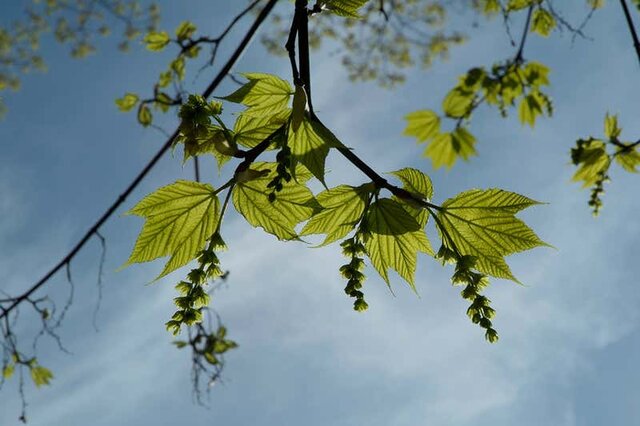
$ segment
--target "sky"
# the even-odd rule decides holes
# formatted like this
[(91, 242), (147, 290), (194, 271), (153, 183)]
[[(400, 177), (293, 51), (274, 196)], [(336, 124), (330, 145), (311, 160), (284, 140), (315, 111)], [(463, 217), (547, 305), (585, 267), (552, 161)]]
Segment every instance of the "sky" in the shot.
[[(158, 261), (117, 271), (127, 258), (143, 221), (122, 214), (146, 194), (179, 178), (192, 179), (193, 168), (181, 165), (181, 152), (166, 156), (101, 231), (107, 241), (103, 295), (94, 330), (100, 243), (93, 239), (72, 263), (74, 302), (59, 333), (69, 353), (60, 352), (53, 341), (42, 341), (38, 359), (56, 375), (49, 388), (26, 387), (29, 425), (170, 425), (187, 422), (193, 425), (429, 425), (442, 426), (640, 425), (640, 369), (640, 327), (637, 246), (640, 237), (638, 177), (614, 170), (601, 215), (593, 219), (587, 205), (589, 193), (573, 183), (569, 152), (578, 137), (602, 135), (605, 112), (618, 113), (624, 138), (635, 141), (640, 133), (638, 66), (618, 2), (611, 2), (586, 26), (587, 39), (573, 40), (569, 33), (555, 33), (551, 39), (529, 38), (524, 57), (549, 65), (555, 111), (552, 119), (541, 119), (533, 130), (520, 124), (515, 113), (505, 120), (494, 110), (481, 108), (471, 121), (479, 155), (447, 171), (433, 169), (412, 139), (402, 136), (405, 114), (421, 108), (436, 108), (459, 74), (474, 66), (490, 64), (514, 55), (500, 19), (469, 30), (472, 39), (430, 70), (411, 70), (406, 83), (393, 91), (349, 82), (330, 46), (313, 56), (314, 103), (321, 120), (375, 169), (384, 172), (411, 165), (431, 175), (438, 204), (466, 189), (500, 187), (549, 203), (529, 209), (521, 215), (542, 239), (553, 245), (510, 257), (508, 261), (523, 286), (495, 279), (487, 293), (498, 313), (494, 323), (502, 338), (496, 345), (486, 343), (479, 328), (468, 321), (459, 289), (449, 285), (452, 270), (423, 255), (415, 277), (419, 298), (395, 275), (393, 281), (394, 296), (371, 268), (364, 289), (370, 308), (366, 313), (355, 313), (337, 269), (344, 263), (338, 246), (316, 249), (283, 242), (252, 228), (237, 214), (227, 216), (222, 233), (231, 249), (220, 257), (230, 276), (211, 302), (240, 348), (228, 353), (223, 381), (212, 389), (209, 409), (192, 403), (189, 353), (175, 349), (163, 325), (173, 311), (174, 285), (185, 269), (147, 286), (163, 265)], [(28, 287), (57, 262), (120, 193), (166, 139), (159, 131), (138, 127), (132, 114), (118, 113), (113, 100), (128, 91), (146, 93), (170, 56), (139, 51), (125, 55), (116, 52), (114, 39), (100, 45), (99, 53), (81, 61), (71, 60), (65, 49), (47, 40), (42, 46), (50, 71), (26, 77), (20, 92), (6, 97), (9, 113), (0, 124), (0, 289), (13, 294)], [(186, 18), (216, 34), (238, 8), (237, 2), (161, 2), (164, 28), (170, 29)], [(256, 40), (233, 71), (289, 74), (288, 61), (267, 55)], [(0, 426), (18, 425), (20, 402), (14, 379), (0, 391)], [(333, 152), (328, 161), (327, 185), (366, 180)], [(42, 291), (62, 302), (70, 289), (62, 272)], [(573, 2), (566, 12), (576, 22), (587, 12), (582, 2)], [(20, 6), (1, 4), (2, 23), (20, 14)], [(250, 22), (245, 21), (219, 53), (224, 58)], [(212, 163), (204, 163), (203, 177), (216, 185), (221, 182)], [(216, 70), (207, 70), (192, 84), (194, 92), (204, 87)], [(226, 95), (236, 86), (227, 81), (214, 95)], [(168, 116), (158, 123), (172, 130), (177, 120)], [(17, 330), (28, 334), (33, 326), (22, 323)]]

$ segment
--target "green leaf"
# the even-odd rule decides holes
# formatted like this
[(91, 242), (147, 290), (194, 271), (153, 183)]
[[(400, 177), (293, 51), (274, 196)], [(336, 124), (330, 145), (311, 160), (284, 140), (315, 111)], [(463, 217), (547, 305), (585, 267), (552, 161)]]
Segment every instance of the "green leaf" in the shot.
[[(398, 177), (401, 181), (405, 190), (411, 193), (418, 198), (427, 201), (431, 199), (433, 195), (433, 189), (431, 179), (427, 175), (416, 169), (410, 168), (405, 168), (391, 173)], [(420, 225), (424, 228), (428, 222), (429, 212), (421, 205), (409, 199), (400, 199), (394, 196), (393, 199), (401, 203), (407, 212), (413, 216)]]
[(258, 172), (254, 179), (237, 184), (233, 191), (233, 203), (237, 211), (254, 227), (261, 227), (267, 232), (274, 235), (281, 240), (290, 240), (299, 238), (294, 229), (296, 225), (308, 219), (321, 208), (315, 199), (312, 193), (303, 183), (312, 176), (300, 168), (296, 171), (297, 181), (283, 182), (283, 189), (278, 192), (275, 201), (270, 202), (267, 195), (271, 190), (266, 186), (276, 175), (277, 163), (266, 163), (258, 162), (251, 165), (251, 170)]
[(300, 235), (326, 234), (326, 237), (320, 246), (327, 245), (344, 237), (353, 230), (361, 219), (364, 212), (368, 197), (370, 193), (374, 188), (369, 183), (358, 187), (343, 185), (323, 191), (316, 198), (318, 203), (322, 206), (322, 210), (313, 215), (301, 231)]
[(620, 135), (622, 130), (618, 124), (617, 115), (610, 115), (607, 113), (605, 117), (605, 123), (604, 127), (605, 135), (608, 139), (617, 139)]
[(165, 88), (166, 87), (171, 83), (172, 79), (172, 75), (170, 69), (169, 71), (165, 71), (160, 74), (158, 82), (158, 86), (161, 88)]
[(574, 164), (579, 165), (578, 169), (571, 180), (583, 182), (583, 188), (589, 187), (597, 182), (600, 178), (602, 173), (604, 173), (608, 170), (610, 163), (610, 159), (606, 151), (604, 142), (596, 139), (589, 139), (591, 140), (579, 141), (579, 148), (573, 150), (572, 154), (574, 157)]
[(146, 45), (147, 49), (151, 51), (160, 51), (164, 49), (170, 42), (170, 38), (168, 33), (164, 31), (160, 32), (150, 32), (145, 36), (143, 41)]
[(48, 369), (36, 364), (36, 365), (30, 367), (30, 372), (32, 380), (36, 387), (40, 387), (44, 385), (49, 385), (51, 380), (53, 377), (53, 373)]
[(170, 64), (170, 68), (178, 78), (180, 80), (184, 80), (186, 74), (185, 65), (185, 61), (183, 56), (179, 56), (179, 57), (173, 60)]
[(302, 86), (296, 86), (292, 107), (292, 112), (291, 116), (292, 120), (292, 130), (297, 131), (301, 124), (305, 114), (307, 101), (306, 92)]
[(444, 112), (448, 117), (457, 118), (465, 117), (470, 111), (475, 97), (475, 92), (464, 90), (460, 88), (455, 88), (449, 92), (443, 101), (442, 106)]
[(438, 229), (444, 244), (450, 249), (457, 251), (462, 255), (469, 255), (477, 258), (476, 268), (481, 272), (495, 277), (509, 279), (518, 282), (503, 258), (508, 255), (541, 246), (547, 245), (523, 222), (515, 217), (516, 213), (526, 208), (540, 203), (518, 194), (498, 189), (481, 190), (475, 189), (463, 192), (444, 202), (438, 213)]
[(146, 104), (140, 104), (138, 111), (137, 117), (138, 121), (141, 125), (145, 127), (149, 126), (152, 122), (153, 118), (150, 110)]
[(440, 132), (440, 118), (436, 113), (430, 110), (421, 110), (410, 113), (406, 116), (407, 124), (404, 134), (410, 136), (415, 136), (420, 143), (436, 137)]
[(138, 94), (130, 93), (126, 93), (122, 98), (116, 99), (115, 103), (118, 107), (120, 111), (125, 112), (129, 111), (135, 107), (139, 100)]
[(256, 116), (245, 114), (240, 114), (236, 120), (234, 127), (234, 139), (237, 144), (249, 148), (253, 148), (269, 136), (284, 124), (289, 118), (292, 112), (288, 109), (278, 111), (278, 112), (272, 115)]
[(516, 11), (521, 10), (530, 6), (536, 4), (540, 3), (541, 0), (509, 0), (507, 4), (507, 11)]
[(13, 364), (8, 364), (3, 368), (2, 375), (3, 379), (6, 380), (10, 379), (13, 375), (15, 370), (15, 365)]
[(472, 156), (477, 155), (474, 147), (475, 143), (475, 139), (473, 135), (463, 127), (459, 127), (451, 133), (442, 133), (435, 138), (428, 146), (425, 150), (424, 155), (431, 158), (433, 167), (437, 169), (443, 165), (450, 169), (456, 162), (460, 158), (466, 161)]
[(531, 27), (530, 31), (538, 34), (544, 37), (548, 37), (556, 26), (557, 24), (555, 19), (551, 13), (545, 9), (541, 8), (537, 8), (533, 14), (532, 20)]
[(536, 94), (538, 92), (532, 92), (523, 98), (520, 103), (519, 108), (519, 118), (522, 124), (529, 124), (533, 128), (535, 124), (536, 118), (543, 113), (542, 106)]
[(616, 162), (621, 166), (628, 172), (632, 173), (636, 173), (638, 172), (637, 168), (640, 164), (640, 153), (635, 149), (627, 149), (621, 148), (615, 155)]
[(212, 185), (180, 180), (172, 184), (161, 188), (141, 200), (128, 214), (144, 217), (146, 221), (126, 265), (150, 261), (160, 257), (172, 255), (158, 278), (167, 274), (191, 261), (204, 246), (207, 239), (214, 233), (219, 221), (219, 202)]
[(310, 115), (306, 113), (299, 127), (296, 132), (290, 127), (288, 142), (294, 161), (302, 163), (324, 186), (325, 163), (330, 147), (336, 146), (337, 140), (333, 134), (320, 123), (309, 116)]
[(417, 261), (417, 253), (422, 252), (432, 255), (433, 251), (422, 226), (416, 220), (412, 215), (408, 213), (400, 203), (391, 199), (379, 199), (370, 206), (365, 219), (367, 234), (365, 241), (365, 246), (372, 265), (389, 285), (388, 268), (394, 269), (410, 285), (415, 292), (414, 278)]
[(324, 3), (325, 7), (331, 12), (339, 16), (353, 18), (359, 18), (358, 10), (365, 4), (370, 0), (325, 0), (320, 3)]
[(243, 76), (249, 80), (248, 82), (230, 95), (220, 98), (228, 101), (242, 104), (248, 107), (242, 114), (258, 116), (272, 115), (288, 107), (290, 99), (293, 94), (293, 90), (288, 82), (274, 75), (257, 73), (244, 73)]
[(412, 168), (404, 168), (391, 173), (402, 181), (404, 189), (414, 194), (418, 195), (421, 199), (430, 200), (433, 196), (433, 186), (430, 177), (419, 170)]
[(183, 21), (176, 29), (175, 33), (178, 40), (183, 41), (190, 38), (195, 32), (197, 28), (192, 22), (187, 21)]

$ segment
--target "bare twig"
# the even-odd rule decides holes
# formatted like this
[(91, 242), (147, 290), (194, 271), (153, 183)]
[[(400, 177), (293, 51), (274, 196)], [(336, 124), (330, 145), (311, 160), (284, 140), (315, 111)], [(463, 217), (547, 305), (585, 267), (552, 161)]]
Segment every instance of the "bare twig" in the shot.
[(620, 0), (626, 20), (633, 42), (634, 48), (638, 57), (639, 62), (640, 60), (640, 41), (633, 22), (626, 0)]
[[(168, 138), (160, 149), (152, 158), (117, 199), (89, 229), (75, 246), (52, 268), (39, 280), (23, 293), (13, 299), (13, 302), (0, 313), (0, 320), (8, 316), (10, 312), (26, 300), (34, 293), (43, 286), (61, 269), (68, 266), (73, 259), (89, 240), (98, 232), (100, 228), (117, 210), (170, 148), (181, 131), (177, 127), (172, 135)], [(257, 17), (231, 56), (210, 84), (201, 94), (205, 98), (209, 97), (229, 73), (261, 25), (274, 7), (278, 0), (269, 0)]]

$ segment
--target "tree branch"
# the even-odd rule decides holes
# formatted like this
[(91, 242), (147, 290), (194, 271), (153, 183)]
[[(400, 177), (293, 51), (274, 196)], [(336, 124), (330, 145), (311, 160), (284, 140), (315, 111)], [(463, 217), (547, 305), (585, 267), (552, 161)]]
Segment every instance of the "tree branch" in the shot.
[(636, 31), (626, 0), (620, 0), (625, 16), (626, 20), (631, 36), (633, 40), (633, 44), (639, 61), (640, 61), (640, 40)]
[[(141, 182), (173, 144), (180, 132), (179, 126), (159, 150), (116, 200), (90, 228), (73, 248), (50, 270), (38, 281), (22, 294), (16, 297), (12, 303), (0, 313), (0, 320), (8, 316), (10, 312), (27, 299), (35, 292), (43, 286), (61, 269), (69, 264), (75, 256), (93, 236), (97, 234), (101, 226), (109, 219)], [(202, 96), (206, 98), (210, 96), (231, 70), (261, 25), (274, 7), (278, 0), (269, 0), (257, 17), (231, 56), (207, 88), (203, 91)]]

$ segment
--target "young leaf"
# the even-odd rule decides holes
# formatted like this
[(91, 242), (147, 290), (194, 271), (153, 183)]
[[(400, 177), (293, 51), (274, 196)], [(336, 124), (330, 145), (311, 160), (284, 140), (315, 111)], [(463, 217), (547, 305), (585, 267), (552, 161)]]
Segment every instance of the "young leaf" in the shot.
[(190, 38), (195, 32), (197, 28), (194, 24), (188, 21), (183, 21), (176, 29), (175, 33), (178, 40), (183, 41)]
[(138, 110), (138, 114), (137, 117), (138, 121), (141, 125), (145, 127), (149, 126), (152, 122), (153, 118), (150, 110), (147, 105), (143, 104), (141, 104)]
[(628, 172), (633, 173), (637, 173), (636, 169), (640, 164), (640, 152), (637, 151), (637, 149), (626, 149), (622, 148), (616, 153), (615, 158), (616, 162)]
[(126, 93), (123, 97), (116, 100), (115, 102), (118, 107), (120, 111), (125, 112), (129, 111), (135, 107), (139, 100), (138, 94), (130, 93)]
[(543, 113), (542, 106), (536, 94), (537, 92), (532, 92), (523, 98), (520, 103), (519, 108), (519, 118), (522, 124), (529, 124), (533, 128), (535, 124), (536, 118)]
[[(433, 195), (433, 189), (430, 177), (416, 169), (410, 168), (405, 168), (391, 173), (400, 179), (403, 185), (403, 188), (417, 197), (427, 201), (431, 199)], [(394, 196), (393, 199), (401, 203), (404, 209), (415, 218), (418, 223), (424, 228), (428, 222), (429, 212), (422, 206), (410, 200), (400, 199)]]
[(466, 161), (470, 157), (477, 154), (474, 147), (476, 141), (473, 135), (463, 127), (459, 127), (451, 133), (441, 133), (429, 144), (424, 152), (425, 156), (430, 157), (432, 161), (433, 167), (437, 169), (442, 166), (446, 166), (449, 170), (455, 163), (459, 157)]
[(228, 101), (242, 104), (248, 107), (242, 114), (257, 116), (272, 115), (288, 107), (293, 90), (288, 82), (274, 75), (257, 73), (244, 73), (243, 76), (249, 80), (248, 82), (233, 93), (225, 97), (220, 98)]
[(572, 148), (572, 157), (574, 164), (579, 165), (579, 167), (572, 179), (575, 181), (583, 181), (583, 188), (594, 185), (608, 169), (610, 164), (610, 159), (606, 151), (605, 144), (602, 140), (590, 139), (588, 140), (582, 140), (578, 141), (578, 148)]
[(239, 115), (234, 125), (235, 141), (238, 144), (248, 148), (252, 148), (261, 142), (283, 125), (287, 121), (291, 114), (289, 109), (280, 110), (276, 113), (271, 115), (257, 116), (243, 113)]
[(605, 123), (604, 127), (605, 135), (608, 139), (617, 139), (620, 135), (622, 130), (618, 124), (617, 115), (612, 115), (606, 114), (605, 119)]
[(32, 380), (36, 387), (40, 387), (44, 385), (49, 385), (51, 380), (53, 377), (53, 373), (48, 369), (36, 364), (36, 365), (29, 367)]
[(160, 32), (151, 32), (147, 34), (144, 38), (144, 42), (148, 50), (153, 51), (160, 51), (164, 49), (170, 42), (170, 38), (168, 33), (164, 31)]
[(424, 199), (429, 200), (433, 197), (433, 188), (431, 180), (428, 175), (425, 174), (419, 170), (412, 168), (405, 168), (390, 173), (400, 179), (403, 184), (404, 189)]
[(373, 189), (369, 183), (358, 187), (343, 185), (326, 190), (317, 195), (317, 202), (322, 206), (322, 210), (314, 215), (310, 219), (301, 231), (300, 235), (326, 234), (326, 237), (321, 246), (329, 244), (344, 237), (353, 230), (362, 217), (370, 191)]
[(552, 14), (548, 10), (541, 8), (537, 8), (533, 14), (531, 26), (531, 31), (539, 34), (544, 37), (548, 37), (556, 26), (556, 21)]
[(15, 369), (15, 365), (13, 364), (7, 364), (3, 369), (2, 374), (2, 378), (5, 380), (7, 380), (13, 376)]
[(268, 184), (276, 175), (277, 163), (264, 163), (256, 162), (250, 168), (258, 173), (254, 179), (237, 184), (233, 191), (233, 203), (237, 211), (254, 227), (261, 227), (267, 232), (274, 235), (281, 240), (292, 240), (298, 237), (294, 229), (296, 225), (308, 219), (321, 208), (315, 199), (312, 193), (303, 183), (312, 176), (301, 168), (297, 172), (297, 181), (284, 182), (282, 190), (278, 192), (277, 197), (274, 201), (270, 202), (267, 195), (269, 191)]
[(161, 188), (141, 200), (128, 214), (144, 217), (146, 221), (126, 265), (144, 262), (171, 255), (159, 278), (186, 264), (194, 258), (203, 247), (206, 241), (213, 233), (219, 221), (219, 202), (214, 190), (209, 184), (180, 180), (172, 184)]
[(390, 268), (396, 271), (411, 287), (415, 292), (414, 277), (417, 261), (417, 255), (418, 251), (433, 255), (433, 250), (422, 227), (412, 215), (408, 213), (400, 203), (391, 199), (379, 199), (369, 207), (365, 220), (365, 227), (368, 232), (365, 243), (366, 250), (372, 264), (384, 280), (389, 284), (389, 280), (387, 270)]
[(307, 99), (305, 89), (301, 86), (296, 86), (292, 107), (292, 130), (297, 131), (304, 117), (306, 109)]
[(443, 101), (442, 106), (444, 112), (448, 117), (455, 118), (459, 118), (464, 117), (468, 114), (473, 102), (475, 96), (474, 92), (461, 89), (462, 88), (453, 88), (447, 95)]
[(415, 136), (419, 142), (424, 142), (436, 137), (440, 132), (440, 118), (436, 113), (430, 110), (421, 110), (410, 113), (406, 116), (407, 124), (404, 134), (410, 136)]
[(322, 2), (328, 10), (335, 14), (339, 16), (351, 18), (361, 18), (357, 11), (370, 0), (324, 0)]
[(477, 258), (477, 270), (495, 277), (510, 279), (517, 282), (505, 261), (504, 256), (541, 246), (547, 245), (523, 222), (515, 217), (516, 213), (526, 208), (540, 203), (518, 194), (498, 189), (481, 190), (476, 189), (463, 192), (443, 203), (442, 209), (438, 211), (438, 229), (444, 243), (448, 248), (458, 250), (460, 255), (469, 255)]
[(289, 134), (288, 144), (291, 149), (293, 159), (303, 164), (318, 180), (324, 184), (325, 164), (325, 160), (331, 147), (338, 143), (333, 134), (320, 123), (312, 118), (306, 113), (297, 131), (290, 127)]

